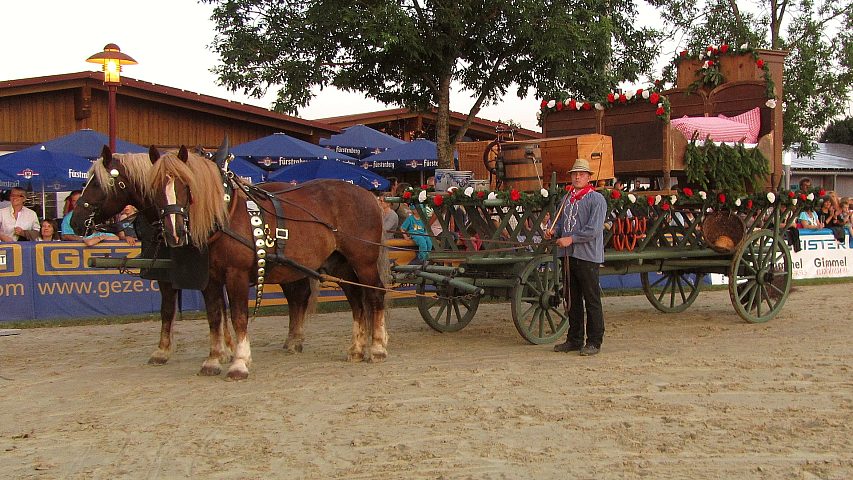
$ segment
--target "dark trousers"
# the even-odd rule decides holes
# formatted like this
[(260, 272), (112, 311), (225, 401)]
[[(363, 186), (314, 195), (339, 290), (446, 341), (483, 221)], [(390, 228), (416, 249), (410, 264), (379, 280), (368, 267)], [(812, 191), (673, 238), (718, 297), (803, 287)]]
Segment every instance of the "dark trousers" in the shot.
[[(571, 344), (584, 345), (584, 333), (586, 333), (586, 344), (597, 347), (601, 346), (605, 329), (601, 299), (601, 291), (599, 281), (600, 264), (575, 258), (569, 256), (569, 276), (568, 281), (569, 299), (569, 322), (568, 339)], [(586, 310), (586, 324), (584, 320), (584, 314)]]

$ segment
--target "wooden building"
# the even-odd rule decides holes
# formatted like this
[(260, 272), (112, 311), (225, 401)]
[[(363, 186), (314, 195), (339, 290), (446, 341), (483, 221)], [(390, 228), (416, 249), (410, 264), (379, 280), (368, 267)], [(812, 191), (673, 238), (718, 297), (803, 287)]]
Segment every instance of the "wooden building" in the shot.
[[(316, 119), (316, 121), (325, 123), (332, 127), (341, 128), (362, 124), (396, 137), (408, 141), (418, 138), (426, 138), (435, 141), (435, 123), (437, 115), (435, 110), (424, 113), (414, 112), (404, 108), (399, 108), (380, 111)], [(494, 140), (499, 123), (477, 117), (475, 117), (465, 134), (469, 141), (475, 141)], [(451, 139), (466, 120), (467, 115), (451, 111), (450, 118), (450, 131)], [(514, 140), (528, 140), (542, 138), (542, 133), (526, 129), (519, 129), (514, 132)]]
[[(338, 128), (322, 122), (307, 120), (274, 112), (267, 109), (134, 79), (122, 76), (122, 84), (117, 91), (117, 137), (144, 146), (154, 145), (161, 148), (172, 148), (182, 145), (216, 148), (227, 133), (232, 146), (279, 132), (313, 143), (339, 132)], [(4, 81), (0, 81), (0, 151), (14, 151), (85, 128), (105, 132), (109, 131), (108, 94), (101, 72), (83, 72)]]

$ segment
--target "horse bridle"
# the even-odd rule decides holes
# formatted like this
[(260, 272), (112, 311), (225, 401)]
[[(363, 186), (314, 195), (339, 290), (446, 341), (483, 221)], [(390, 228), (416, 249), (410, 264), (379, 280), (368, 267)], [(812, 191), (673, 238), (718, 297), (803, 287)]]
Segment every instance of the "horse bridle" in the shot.
[[(186, 193), (187, 203), (187, 207), (176, 203), (168, 203), (158, 210), (160, 231), (161, 236), (165, 242), (165, 231), (163, 227), (165, 223), (166, 216), (171, 215), (180, 216), (184, 227), (179, 240), (183, 245), (189, 245), (189, 216), (188, 205), (192, 203), (192, 193), (188, 185), (184, 184), (184, 188)], [(179, 232), (175, 229), (175, 235)]]

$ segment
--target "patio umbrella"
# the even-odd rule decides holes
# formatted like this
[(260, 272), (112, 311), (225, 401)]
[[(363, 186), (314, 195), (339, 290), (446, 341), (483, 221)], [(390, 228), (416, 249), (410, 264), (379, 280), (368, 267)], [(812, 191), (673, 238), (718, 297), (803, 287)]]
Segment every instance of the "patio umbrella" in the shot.
[(406, 143), (402, 140), (369, 127), (359, 124), (344, 129), (343, 133), (333, 135), (327, 139), (320, 139), (319, 144), (337, 152), (342, 153), (360, 159), (382, 152), (390, 148)]
[(42, 148), (27, 149), (0, 156), (0, 178), (7, 186), (22, 186), (29, 182), (36, 188), (49, 192), (66, 191), (83, 188), (88, 178), (88, 171), (91, 166), (91, 160), (74, 154), (57, 152)]
[(343, 161), (354, 165), (356, 160), (349, 156), (326, 149), (317, 145), (294, 138), (282, 133), (276, 133), (268, 136), (232, 147), (230, 151), (234, 156), (247, 158), (256, 164), (268, 170), (309, 161), (327, 159)]
[[(89, 129), (82, 129), (73, 133), (46, 141), (24, 150), (38, 150), (44, 148), (52, 152), (67, 153), (90, 159), (96, 159), (100, 157), (102, 150), (105, 145), (109, 145), (109, 137), (102, 133)], [(112, 153), (147, 153), (149, 149), (120, 139), (116, 139), (116, 151)]]
[(248, 181), (253, 184), (263, 183), (266, 172), (255, 164), (241, 157), (235, 157), (229, 164), (229, 170), (230, 170), (243, 179)]
[(416, 171), (430, 170), (438, 167), (438, 156), (436, 143), (425, 139), (420, 139), (402, 144), (361, 160), (360, 165), (367, 168), (382, 170), (393, 170)]
[(369, 190), (386, 190), (390, 184), (388, 180), (366, 169), (340, 162), (327, 160), (315, 160), (285, 167), (270, 174), (268, 178), (269, 182), (283, 182), (300, 183), (315, 179), (337, 179), (349, 182)]

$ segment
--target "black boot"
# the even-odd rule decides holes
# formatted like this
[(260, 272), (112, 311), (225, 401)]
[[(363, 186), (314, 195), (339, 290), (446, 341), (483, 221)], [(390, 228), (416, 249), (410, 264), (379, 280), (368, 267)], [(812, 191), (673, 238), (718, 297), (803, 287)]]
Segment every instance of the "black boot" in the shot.
[(575, 343), (567, 339), (565, 343), (555, 345), (552, 349), (556, 352), (565, 352), (580, 351), (583, 345), (582, 343)]

